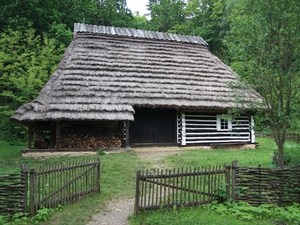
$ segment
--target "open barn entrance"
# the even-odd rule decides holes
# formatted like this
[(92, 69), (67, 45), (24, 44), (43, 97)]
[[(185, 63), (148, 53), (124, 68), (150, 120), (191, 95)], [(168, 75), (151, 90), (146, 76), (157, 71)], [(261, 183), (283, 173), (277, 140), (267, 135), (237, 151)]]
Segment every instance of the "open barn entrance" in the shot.
[(176, 145), (176, 110), (172, 109), (159, 109), (139, 108), (135, 108), (135, 115), (134, 121), (130, 123), (130, 142), (132, 146), (153, 145)]

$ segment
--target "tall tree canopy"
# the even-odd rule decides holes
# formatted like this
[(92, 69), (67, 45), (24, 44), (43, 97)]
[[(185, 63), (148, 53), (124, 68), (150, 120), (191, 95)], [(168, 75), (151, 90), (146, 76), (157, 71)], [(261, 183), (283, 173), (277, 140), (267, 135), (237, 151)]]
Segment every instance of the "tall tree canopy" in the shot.
[(126, 0), (66, 0), (62, 1), (58, 0), (4, 0), (0, 2), (0, 32), (7, 28), (10, 28), (14, 30), (20, 30), (26, 28), (29, 23), (37, 32), (38, 34), (47, 33), (54, 29), (52, 24), (65, 24), (67, 28), (72, 30), (74, 22), (81, 22), (99, 25), (122, 26), (129, 25), (133, 17), (131, 12), (126, 5)]
[(149, 4), (148, 6), (151, 13), (151, 21), (150, 21), (153, 30), (156, 30), (164, 32), (168, 31), (171, 28), (176, 24), (179, 24), (185, 22), (184, 5), (185, 5), (184, 0), (149, 0)]
[(226, 6), (225, 0), (191, 0), (187, 1), (181, 0), (149, 0), (149, 10), (151, 13), (150, 27), (154, 30), (189, 35), (194, 35), (203, 37), (209, 43), (209, 49), (215, 54), (222, 58), (222, 51), (223, 45), (222, 40), (228, 28), (227, 23), (227, 17), (226, 10), (230, 8)]
[(45, 36), (43, 37), (35, 34), (35, 30), (31, 28), (25, 31), (17, 31), (9, 30), (6, 32), (1, 33), (0, 38), (0, 115), (0, 138), (11, 138), (13, 133), (17, 131), (12, 129), (12, 125), (8, 124), (8, 119), (17, 108), (22, 104), (31, 100), (36, 97), (38, 93), (55, 69), (57, 63), (60, 59), (65, 48), (63, 45), (57, 46), (56, 41)]
[(274, 133), (274, 137), (279, 150), (279, 166), (283, 167), (284, 161), (284, 146), (286, 138), (286, 133), (292, 118), (298, 110), (300, 85), (300, 0), (241, 0), (236, 4), (230, 17), (231, 30), (226, 40), (229, 51), (231, 66), (249, 83), (262, 95), (265, 101), (267, 118)]
[(0, 3), (0, 106), (0, 139), (6, 137), (10, 137), (14, 131), (12, 125), (8, 124), (8, 118), (18, 106), (35, 98), (38, 93), (53, 72), (62, 56), (63, 52), (72, 39), (73, 22), (83, 22), (93, 24), (97, 24), (115, 26), (129, 26), (133, 19), (133, 17), (126, 5), (126, 0), (66, 0), (62, 1), (58, 0), (2, 0)]

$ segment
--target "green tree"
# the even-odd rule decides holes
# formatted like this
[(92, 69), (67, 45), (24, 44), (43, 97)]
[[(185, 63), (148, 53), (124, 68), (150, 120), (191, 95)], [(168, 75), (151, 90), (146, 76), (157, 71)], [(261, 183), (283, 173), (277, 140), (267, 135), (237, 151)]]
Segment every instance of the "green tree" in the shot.
[(133, 17), (132, 13), (127, 6), (126, 1), (127, 0), (100, 0), (98, 3), (97, 20), (94, 24), (100, 25), (111, 26), (122, 27), (126, 27), (130, 25), (133, 19)]
[(9, 28), (16, 30), (24, 30), (28, 29), (28, 24), (31, 24), (31, 27), (36, 30), (38, 35), (42, 35), (45, 33), (49, 34), (56, 27), (60, 24), (66, 25), (66, 29), (73, 30), (74, 23), (79, 22), (98, 25), (119, 26), (126, 26), (133, 19), (131, 11), (128, 8), (126, 4), (126, 0), (63, 0), (65, 1), (57, 0), (4, 0), (0, 2), (0, 31), (4, 31)]
[(283, 167), (284, 163), (284, 146), (286, 139), (286, 133), (294, 114), (299, 110), (297, 103), (299, 103), (300, 77), (300, 1), (296, 0), (242, 0), (234, 6), (230, 20), (231, 28), (230, 33), (226, 38), (229, 60), (233, 69), (234, 69), (261, 94), (265, 101), (266, 110), (265, 114), (274, 133), (274, 138), (278, 147), (278, 151), (279, 157), (278, 166)]
[(148, 19), (144, 16), (140, 16), (139, 13), (137, 13), (133, 16), (133, 20), (131, 22), (128, 27), (134, 28), (136, 29), (147, 30), (151, 30), (150, 20), (149, 22)]
[(53, 72), (63, 53), (65, 46), (62, 45), (57, 47), (57, 44), (54, 39), (50, 39), (45, 36), (43, 37), (35, 34), (35, 30), (31, 28), (23, 32), (10, 30), (6, 32), (1, 33), (0, 38), (0, 108), (1, 136), (8, 136), (7, 132), (11, 132), (10, 125), (8, 125), (8, 119), (19, 106), (24, 103), (30, 101), (36, 97), (40, 90)]
[(151, 20), (150, 22), (153, 30), (157, 30), (162, 32), (166, 32), (176, 24), (180, 24), (184, 22), (185, 20), (184, 7), (185, 5), (184, 0), (149, 0), (149, 4), (148, 8), (150, 12), (151, 16)]
[(204, 38), (209, 45), (208, 46), (211, 52), (222, 58), (222, 51), (223, 45), (222, 40), (229, 29), (227, 25), (227, 19), (225, 11), (226, 7), (225, 0), (189, 0), (185, 8), (184, 7), (185, 15), (185, 19), (183, 23), (178, 23), (173, 26), (168, 32), (183, 34), (200, 36)]

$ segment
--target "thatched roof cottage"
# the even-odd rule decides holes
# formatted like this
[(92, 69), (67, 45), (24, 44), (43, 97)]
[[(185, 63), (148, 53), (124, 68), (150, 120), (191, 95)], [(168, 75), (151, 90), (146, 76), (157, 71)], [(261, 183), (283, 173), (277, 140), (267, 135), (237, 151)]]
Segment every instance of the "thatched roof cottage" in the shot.
[[(260, 97), (254, 90), (244, 90), (240, 88), (238, 75), (222, 62), (208, 50), (207, 44), (201, 37), (189, 36), (131, 29), (89, 25), (77, 23), (74, 27), (74, 37), (56, 70), (35, 100), (21, 106), (10, 119), (29, 127), (29, 148), (31, 148), (31, 135), (34, 134), (34, 141), (43, 140), (47, 135), (51, 141), (44, 147), (60, 149), (83, 148), (99, 148), (144, 145), (208, 145), (222, 143), (255, 143), (255, 138), (253, 128), (253, 111), (249, 105), (262, 101)], [(244, 114), (234, 118), (227, 114), (229, 109), (241, 107), (241, 103), (246, 110)]]

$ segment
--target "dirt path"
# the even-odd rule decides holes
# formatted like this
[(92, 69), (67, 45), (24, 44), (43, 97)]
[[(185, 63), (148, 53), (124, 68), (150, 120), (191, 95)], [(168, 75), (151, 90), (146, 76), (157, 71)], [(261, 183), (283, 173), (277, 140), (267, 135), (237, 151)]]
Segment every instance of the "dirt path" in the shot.
[(134, 203), (134, 199), (122, 198), (118, 198), (120, 199), (115, 199), (110, 202), (109, 203), (106, 209), (103, 210), (99, 213), (93, 216), (92, 219), (87, 225), (128, 225), (128, 221), (127, 220), (128, 216), (132, 214), (133, 212)]
[[(134, 203), (134, 198), (120, 198), (111, 200), (106, 208), (99, 213), (93, 216), (92, 219), (87, 225), (127, 225), (129, 224), (127, 220), (128, 216), (133, 215)], [(176, 154), (180, 154), (183, 150), (178, 150), (164, 149), (164, 151), (151, 150), (139, 149), (135, 149), (135, 151), (140, 158), (149, 160), (153, 160), (157, 161), (168, 155)], [(161, 164), (157, 164), (154, 168), (162, 168), (165, 166)]]

